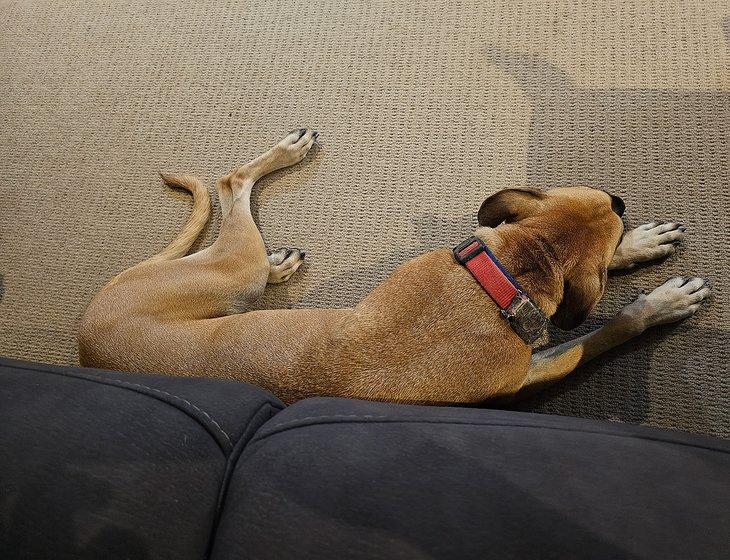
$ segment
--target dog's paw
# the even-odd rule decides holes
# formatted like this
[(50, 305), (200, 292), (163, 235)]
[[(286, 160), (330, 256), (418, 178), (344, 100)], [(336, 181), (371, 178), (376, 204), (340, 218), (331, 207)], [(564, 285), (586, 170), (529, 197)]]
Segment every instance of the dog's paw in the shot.
[(280, 248), (268, 255), (270, 267), (267, 283), (276, 284), (286, 282), (296, 271), (304, 261), (305, 252), (296, 248)]
[(636, 301), (625, 308), (634, 318), (639, 320), (643, 328), (680, 321), (694, 315), (710, 294), (710, 290), (707, 280), (696, 277), (673, 277), (663, 284), (648, 294), (642, 294)]
[(315, 130), (307, 128), (301, 128), (290, 131), (274, 148), (277, 159), (277, 168), (285, 167), (293, 165), (301, 161), (306, 155), (314, 144), (320, 133)]
[(676, 248), (681, 242), (685, 236), (686, 228), (678, 223), (664, 223), (652, 222), (638, 227), (624, 234), (623, 238), (616, 251), (610, 265), (612, 269), (630, 268), (640, 263), (663, 258), (675, 252)]

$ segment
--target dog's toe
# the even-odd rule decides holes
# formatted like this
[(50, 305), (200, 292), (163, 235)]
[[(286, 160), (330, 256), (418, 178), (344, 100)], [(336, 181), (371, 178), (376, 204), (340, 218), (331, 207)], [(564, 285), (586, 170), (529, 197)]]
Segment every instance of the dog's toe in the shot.
[(275, 148), (278, 160), (277, 167), (286, 167), (298, 163), (304, 158), (315, 143), (320, 133), (316, 130), (309, 128), (298, 128), (290, 132), (279, 142)]
[(320, 135), (319, 131), (309, 128), (298, 128), (291, 131), (279, 142), (279, 146), (288, 149), (297, 149), (304, 148), (311, 141), (313, 142)]
[(291, 250), (287, 248), (280, 248), (273, 251), (268, 255), (268, 259), (271, 266), (276, 266), (281, 264), (288, 255)]
[(304, 261), (305, 253), (303, 250), (296, 248), (281, 248), (271, 253), (268, 258), (270, 265), (268, 283), (282, 283), (287, 281), (298, 269)]
[(677, 222), (651, 222), (626, 233), (619, 247), (619, 251), (630, 262), (635, 263), (648, 261), (666, 257), (672, 254), (685, 238), (687, 228)]
[(289, 132), (283, 140), (288, 143), (293, 144), (299, 141), (307, 132), (307, 128), (298, 128)]

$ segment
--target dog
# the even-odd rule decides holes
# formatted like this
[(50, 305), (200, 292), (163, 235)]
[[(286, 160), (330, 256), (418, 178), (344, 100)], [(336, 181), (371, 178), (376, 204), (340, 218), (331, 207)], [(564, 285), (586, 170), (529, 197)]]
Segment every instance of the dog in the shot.
[[(218, 237), (210, 247), (185, 256), (209, 219), (211, 208), (208, 190), (190, 175), (162, 175), (165, 184), (190, 191), (194, 205), (186, 225), (164, 251), (114, 277), (92, 300), (79, 327), (79, 355), (82, 366), (131, 371), (236, 379), (267, 389), (287, 404), (310, 396), (334, 396), (417, 404), (464, 404), (516, 399), (564, 377), (576, 367), (656, 325), (679, 321), (694, 314), (711, 293), (704, 279), (675, 277), (621, 309), (606, 325), (578, 339), (535, 353), (466, 265), (459, 263), (450, 249), (437, 249), (405, 262), (354, 308), (265, 310), (230, 314), (233, 303), (258, 298), (268, 283), (285, 283), (301, 265), (306, 254), (301, 249), (281, 249), (268, 254), (250, 210), (251, 189), (262, 176), (302, 161), (320, 134), (307, 127), (292, 131), (266, 153), (218, 179), (216, 184), (223, 216)], [(537, 312), (562, 329), (571, 329), (582, 323), (602, 296), (609, 269), (625, 269), (670, 255), (686, 234), (681, 224), (652, 222), (625, 233), (622, 218), (624, 201), (601, 190), (581, 186), (555, 188), (545, 191), (526, 188), (505, 189), (487, 198), (479, 210), (474, 242), (489, 249), (508, 278), (520, 287)]]

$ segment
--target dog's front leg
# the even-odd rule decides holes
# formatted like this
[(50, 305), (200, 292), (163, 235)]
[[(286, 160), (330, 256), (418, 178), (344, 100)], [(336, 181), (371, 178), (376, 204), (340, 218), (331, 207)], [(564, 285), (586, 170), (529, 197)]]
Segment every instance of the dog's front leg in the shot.
[(609, 265), (609, 269), (632, 269), (636, 264), (663, 258), (673, 253), (685, 235), (686, 228), (679, 223), (661, 223), (654, 222), (642, 225), (630, 231), (625, 233)]
[(643, 294), (635, 301), (625, 307), (604, 326), (582, 337), (534, 354), (528, 374), (517, 396), (522, 397), (535, 391), (564, 377), (576, 368), (602, 353), (640, 334), (647, 329), (654, 326), (678, 321), (688, 318), (697, 311), (711, 291), (703, 278), (690, 278), (674, 277), (647, 295)]

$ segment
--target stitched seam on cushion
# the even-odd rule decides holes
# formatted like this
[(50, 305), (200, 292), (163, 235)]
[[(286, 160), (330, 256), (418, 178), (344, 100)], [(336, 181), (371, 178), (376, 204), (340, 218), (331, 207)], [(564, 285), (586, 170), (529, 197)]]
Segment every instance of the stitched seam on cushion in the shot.
[[(177, 395), (172, 394), (166, 391), (146, 386), (141, 384), (118, 380), (112, 380), (115, 382), (127, 386), (138, 387), (146, 389), (156, 393), (163, 394), (186, 403), (194, 409), (204, 415), (222, 434), (228, 443), (232, 446), (232, 442), (229, 435), (227, 433), (220, 425), (217, 421), (212, 418), (209, 413), (187, 400)], [(104, 378), (91, 375), (88, 376), (98, 380), (104, 380)]]
[[(250, 415), (246, 430), (241, 434), (227, 459), (227, 465), (218, 498), (218, 504), (216, 510), (216, 516), (219, 517), (222, 510), (223, 498), (226, 493), (230, 477), (235, 469), (234, 463), (237, 461), (244, 448), (254, 439), (258, 431), (272, 416), (270, 411), (274, 408), (271, 403), (267, 401), (261, 404), (254, 413)], [(261, 422), (259, 427), (252, 429), (251, 424), (268, 405), (269, 409), (269, 417)], [(241, 450), (236, 453), (239, 448)]]
[(249, 433), (248, 429), (242, 434), (227, 459), (226, 466), (219, 490), (217, 500), (215, 513), (206, 554), (205, 558), (209, 558), (217, 541), (217, 535), (231, 482), (236, 470), (239, 460), (249, 443), (254, 440), (257, 431), (277, 413), (284, 409), (278, 407), (267, 401), (262, 404), (250, 417), (249, 426), (251, 421), (255, 420), (259, 414), (268, 406), (269, 409), (268, 418), (264, 419), (260, 426)]
[(19, 366), (13, 365), (13, 368), (67, 376), (81, 379), (94, 380), (103, 384), (107, 384), (119, 386), (136, 387), (144, 389), (160, 394), (162, 394), (185, 403), (205, 416), (215, 427), (225, 439), (229, 446), (233, 447), (230, 437), (222, 427), (208, 413), (189, 401), (177, 395), (172, 394), (168, 392), (136, 383), (129, 382), (111, 378), (106, 378), (88, 373), (64, 372), (55, 371), (38, 367)]
[(494, 422), (484, 422), (466, 421), (454, 418), (434, 419), (394, 419), (388, 416), (348, 415), (329, 415), (327, 416), (315, 416), (305, 417), (275, 426), (273, 431), (256, 438), (250, 443), (258, 443), (271, 436), (299, 427), (308, 427), (326, 424), (341, 423), (337, 420), (358, 418), (358, 420), (348, 420), (347, 423), (411, 423), (434, 424), (448, 424), (504, 427), (541, 429), (603, 435), (617, 437), (661, 442), (716, 451), (726, 454), (730, 452), (723, 449), (697, 444), (681, 442), (669, 439), (633, 434), (624, 434), (607, 431), (566, 428), (533, 424), (521, 424)]

